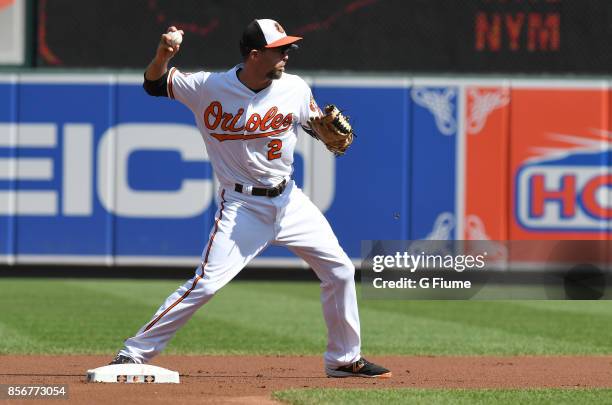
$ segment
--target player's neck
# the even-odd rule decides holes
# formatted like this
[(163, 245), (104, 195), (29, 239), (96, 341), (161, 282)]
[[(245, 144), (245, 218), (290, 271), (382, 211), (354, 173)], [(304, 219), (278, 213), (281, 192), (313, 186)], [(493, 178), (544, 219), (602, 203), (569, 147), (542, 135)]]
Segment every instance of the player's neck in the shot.
[(262, 76), (256, 74), (245, 66), (245, 67), (239, 69), (237, 73), (238, 79), (247, 87), (252, 91), (257, 92), (267, 87), (272, 83), (272, 79)]

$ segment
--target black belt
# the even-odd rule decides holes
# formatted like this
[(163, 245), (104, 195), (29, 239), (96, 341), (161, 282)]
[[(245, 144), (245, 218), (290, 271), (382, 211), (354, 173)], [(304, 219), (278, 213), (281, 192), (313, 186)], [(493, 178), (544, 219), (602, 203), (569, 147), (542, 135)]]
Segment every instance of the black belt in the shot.
[[(280, 183), (276, 186), (272, 188), (263, 188), (253, 187), (251, 193), (251, 194), (255, 196), (259, 196), (276, 197), (282, 194), (285, 189), (287, 184), (287, 180), (285, 179)], [(244, 187), (242, 184), (235, 183), (235, 191), (243, 194)]]

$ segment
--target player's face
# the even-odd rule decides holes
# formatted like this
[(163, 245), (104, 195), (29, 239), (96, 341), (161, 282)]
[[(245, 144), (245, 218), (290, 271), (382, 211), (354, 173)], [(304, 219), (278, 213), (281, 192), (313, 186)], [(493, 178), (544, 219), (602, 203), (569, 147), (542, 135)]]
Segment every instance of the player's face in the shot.
[(288, 60), (288, 53), (290, 49), (290, 45), (287, 46), (274, 48), (264, 49), (262, 52), (262, 63), (265, 69), (266, 73), (266, 78), (273, 80), (280, 79), (285, 68), (285, 66)]

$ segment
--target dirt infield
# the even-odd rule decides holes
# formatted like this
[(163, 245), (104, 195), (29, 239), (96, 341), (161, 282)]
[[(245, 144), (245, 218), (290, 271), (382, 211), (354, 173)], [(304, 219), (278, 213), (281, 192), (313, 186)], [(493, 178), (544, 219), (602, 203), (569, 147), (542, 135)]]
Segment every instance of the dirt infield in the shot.
[[(432, 357), (385, 356), (368, 359), (384, 365), (393, 371), (394, 377), (390, 379), (365, 379), (359, 378), (337, 379), (326, 378), (323, 372), (321, 357), (253, 356), (160, 356), (152, 364), (179, 371), (182, 384), (100, 384), (86, 383), (86, 370), (104, 365), (110, 360), (110, 356), (0, 356), (0, 384), (69, 384), (70, 403), (130, 403), (134, 404), (189, 403), (274, 403), (269, 397), (273, 391), (294, 388), (332, 387), (339, 388), (391, 388), (396, 387), (419, 388), (577, 388), (612, 387), (612, 356), (566, 357)], [(0, 401), (12, 405), (20, 401)]]

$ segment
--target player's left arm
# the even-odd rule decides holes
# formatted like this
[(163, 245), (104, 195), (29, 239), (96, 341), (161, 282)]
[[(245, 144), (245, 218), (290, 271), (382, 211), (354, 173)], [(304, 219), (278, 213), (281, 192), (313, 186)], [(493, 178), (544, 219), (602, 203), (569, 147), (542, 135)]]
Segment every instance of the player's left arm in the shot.
[(308, 96), (305, 98), (309, 100), (307, 107), (302, 106), (302, 111), (300, 119), (300, 124), (303, 130), (316, 139), (324, 143), (328, 150), (329, 150), (337, 156), (343, 155), (353, 142), (354, 136), (353, 129), (348, 119), (336, 106), (332, 105), (326, 106), (324, 112), (319, 108), (314, 98), (310, 89), (308, 87)]
[(300, 108), (300, 112), (299, 123), (303, 130), (311, 136), (318, 139), (313, 129), (311, 128), (310, 121), (311, 118), (318, 117), (322, 116), (322, 113), (315, 100), (311, 90), (309, 86), (304, 82), (304, 94)]

